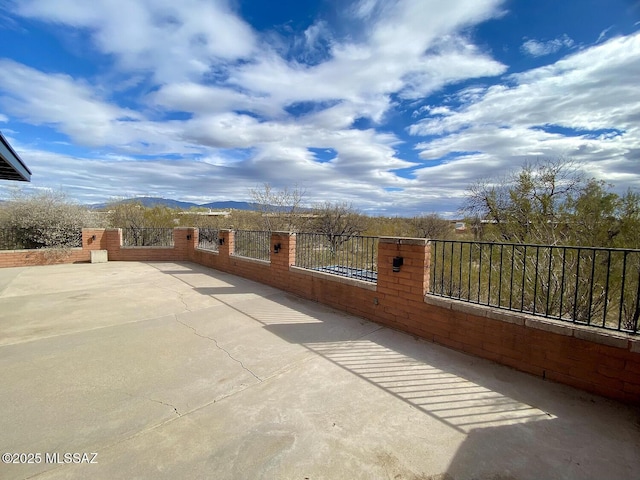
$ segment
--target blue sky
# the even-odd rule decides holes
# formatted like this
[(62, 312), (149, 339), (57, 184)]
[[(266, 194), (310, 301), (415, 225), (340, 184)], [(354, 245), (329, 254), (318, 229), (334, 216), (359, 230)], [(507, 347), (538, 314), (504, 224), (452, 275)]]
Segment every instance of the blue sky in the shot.
[[(480, 178), (496, 179), (528, 160), (566, 158), (578, 163), (587, 175), (611, 182), (619, 192), (640, 187), (640, 2), (636, 0), (568, 0), (558, 1), (444, 0), (280, 1), (144, 0), (0, 0), (0, 129), (33, 172), (31, 188), (61, 189), (78, 202), (91, 203), (136, 195), (159, 196), (200, 203), (218, 200), (250, 200), (249, 190), (266, 182), (278, 189), (297, 185), (306, 191), (305, 202), (346, 201), (365, 213), (404, 215), (435, 212), (455, 217), (467, 187)], [(0, 197), (9, 195), (15, 184), (0, 181)]]

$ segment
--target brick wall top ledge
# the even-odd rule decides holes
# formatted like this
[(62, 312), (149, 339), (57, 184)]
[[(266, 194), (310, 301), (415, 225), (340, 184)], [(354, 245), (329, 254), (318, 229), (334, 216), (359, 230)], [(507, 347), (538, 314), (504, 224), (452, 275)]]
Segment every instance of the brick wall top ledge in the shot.
[(365, 281), (343, 276), (322, 272), (312, 270), (300, 267), (290, 266), (289, 271), (318, 278), (320, 278), (338, 283), (355, 286), (372, 291), (376, 291), (377, 287), (375, 283)]
[(257, 258), (247, 257), (233, 254), (228, 257), (234, 260), (239, 260), (251, 263), (259, 264), (267, 266), (268, 266), (272, 263), (268, 260), (256, 259)]
[(48, 248), (26, 249), (2, 250), (1, 253), (5, 254), (14, 253), (35, 253), (42, 252), (40, 253), (49, 252), (63, 252), (82, 251), (84, 248), (80, 247), (58, 248), (52, 247), (46, 247)]
[(389, 244), (410, 245), (426, 245), (428, 241), (424, 238), (415, 238), (393, 237), (379, 237), (379, 243)]
[(477, 316), (524, 326), (557, 334), (572, 337), (622, 349), (628, 349), (633, 352), (640, 352), (640, 338), (631, 334), (582, 325), (556, 320), (543, 318), (523, 313), (508, 311), (495, 308), (432, 295), (425, 295), (425, 303), (436, 306), (466, 313)]
[(120, 249), (123, 250), (140, 250), (144, 249), (151, 250), (172, 250), (175, 248), (172, 246), (121, 246)]

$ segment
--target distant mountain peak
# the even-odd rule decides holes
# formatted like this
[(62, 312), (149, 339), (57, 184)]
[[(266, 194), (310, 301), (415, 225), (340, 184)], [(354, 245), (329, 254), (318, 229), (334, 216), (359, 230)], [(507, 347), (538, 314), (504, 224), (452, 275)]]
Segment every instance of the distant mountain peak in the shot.
[(202, 204), (198, 204), (191, 202), (187, 202), (159, 197), (134, 197), (113, 202), (107, 202), (89, 205), (91, 208), (98, 210), (103, 209), (112, 204), (133, 203), (139, 203), (146, 207), (152, 207), (157, 205), (186, 210), (193, 208), (201, 208), (226, 210), (230, 209), (245, 210), (257, 210), (256, 204), (247, 202), (229, 201), (219, 201)]

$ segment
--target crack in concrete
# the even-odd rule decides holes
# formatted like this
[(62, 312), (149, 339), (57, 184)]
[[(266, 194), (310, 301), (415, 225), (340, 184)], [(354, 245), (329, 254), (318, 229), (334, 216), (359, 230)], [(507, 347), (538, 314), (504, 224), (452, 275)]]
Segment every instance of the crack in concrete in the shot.
[(154, 399), (146, 397), (141, 397), (153, 402), (172, 408), (178, 417), (181, 417), (182, 415), (177, 409), (175, 406), (169, 403)]
[(156, 283), (157, 284), (152, 284), (157, 288), (159, 288), (170, 292), (176, 295), (181, 303), (183, 304), (185, 311), (192, 312), (194, 312), (192, 311), (187, 303), (184, 298), (185, 293), (177, 291), (177, 290), (167, 287), (163, 285), (159, 285)]
[(143, 396), (133, 395), (127, 392), (121, 392), (133, 398), (141, 398), (161, 405), (169, 407), (173, 410), (178, 417), (182, 417), (182, 415), (177, 409), (175, 406), (169, 403)]
[(384, 326), (379, 326), (379, 327), (372, 331), (365, 333), (359, 337), (354, 340), (355, 341), (356, 341), (360, 340), (370, 335), (372, 335), (386, 328), (388, 328)]
[(188, 324), (182, 321), (178, 318), (177, 314), (174, 314), (175, 320), (179, 323), (188, 328), (191, 329), (196, 336), (213, 341), (218, 349), (226, 353), (229, 358), (237, 363), (246, 371), (260, 382), (264, 381), (248, 368), (247, 368), (242, 361), (236, 358), (229, 353), (226, 349), (221, 346), (215, 338), (200, 334), (195, 328)]
[(182, 293), (176, 292), (178, 295), (178, 297), (181, 302), (184, 306), (185, 310), (189, 312), (192, 312), (187, 303), (184, 299), (184, 294)]
[(182, 415), (174, 405), (164, 401), (158, 400), (142, 395), (137, 395), (120, 389), (114, 388), (104, 385), (89, 384), (93, 387), (103, 389), (120, 394), (125, 395), (131, 398), (137, 399), (141, 399), (156, 403), (162, 405), (169, 407), (175, 412), (178, 417), (181, 417)]

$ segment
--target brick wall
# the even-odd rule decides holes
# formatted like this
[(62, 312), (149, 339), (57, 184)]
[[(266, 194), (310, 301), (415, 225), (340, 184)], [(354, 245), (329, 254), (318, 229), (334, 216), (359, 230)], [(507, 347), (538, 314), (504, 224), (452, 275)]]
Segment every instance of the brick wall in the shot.
[(25, 250), (8, 250), (4, 251), (0, 250), (0, 268), (27, 266), (47, 265), (86, 262), (90, 261), (90, 251), (97, 249), (105, 249), (104, 229), (83, 229), (82, 234), (82, 247), (61, 250), (51, 249)]
[[(218, 254), (197, 250), (191, 258), (194, 262), (268, 284), (295, 294), (454, 349), (484, 358), (545, 378), (608, 397), (629, 402), (640, 402), (640, 339), (624, 334), (484, 307), (428, 295), (430, 254), (428, 242), (424, 239), (380, 238), (378, 252), (378, 285), (295, 267), (295, 236), (280, 232), (273, 233), (271, 240), (271, 262), (250, 261), (233, 256), (233, 232), (220, 232), (225, 241)], [(398, 273), (393, 271), (393, 257), (403, 257), (403, 264)], [(277, 255), (272, 248), (277, 242), (282, 246)]]
[[(108, 250), (109, 261), (189, 261), (264, 283), (300, 296), (461, 351), (494, 361), (542, 377), (615, 399), (640, 403), (640, 339), (629, 335), (470, 304), (428, 295), (429, 244), (425, 239), (380, 238), (378, 252), (378, 280), (375, 284), (295, 267), (296, 236), (285, 232), (272, 232), (270, 262), (234, 256), (234, 231), (219, 231), (219, 252), (198, 249), (198, 229), (177, 227), (174, 231), (174, 247), (122, 247), (122, 232), (118, 229), (93, 229), (83, 231), (83, 248), (73, 249), (65, 258), (57, 258), (42, 251), (18, 251), (0, 252), (0, 266), (16, 266), (89, 261), (91, 249)], [(393, 272), (393, 257), (402, 257), (403, 264), (399, 271)], [(277, 243), (280, 247), (277, 254), (273, 248)]]
[(154, 246), (146, 247), (122, 247), (122, 229), (106, 229), (104, 234), (105, 238), (101, 246), (108, 251), (108, 257), (109, 261), (184, 261), (189, 259), (190, 252), (194, 251), (197, 242), (196, 229), (183, 227), (173, 229), (173, 233), (174, 247), (158, 247)]

